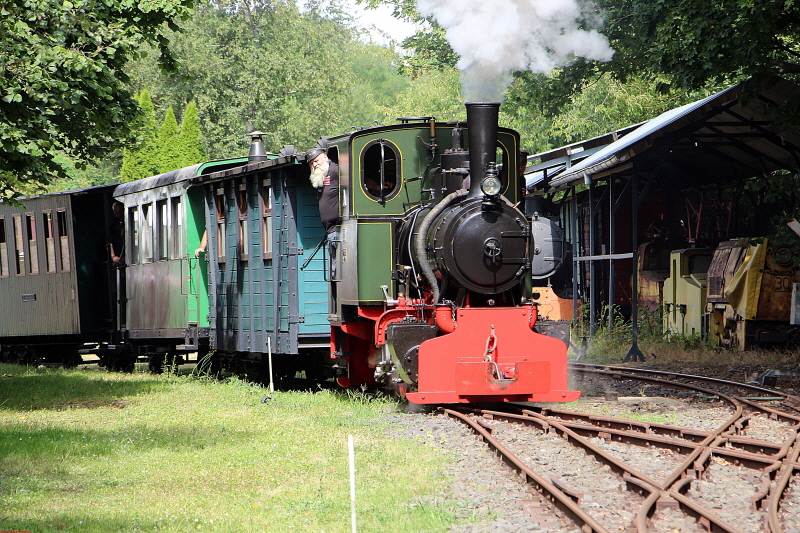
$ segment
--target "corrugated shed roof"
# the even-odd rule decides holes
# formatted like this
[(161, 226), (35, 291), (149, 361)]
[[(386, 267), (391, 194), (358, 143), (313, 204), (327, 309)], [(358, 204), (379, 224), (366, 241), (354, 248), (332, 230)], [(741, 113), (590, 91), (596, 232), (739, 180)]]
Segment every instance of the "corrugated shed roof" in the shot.
[(530, 164), (525, 173), (526, 185), (529, 189), (533, 188), (540, 182), (560, 173), (599, 151), (640, 126), (642, 124), (635, 124), (600, 136), (584, 140), (527, 157)]
[(552, 178), (549, 184), (554, 187), (568, 185), (599, 173), (605, 174), (625, 167), (635, 158), (646, 159), (652, 164), (668, 163), (671, 172), (682, 177), (702, 176), (712, 179), (731, 179), (758, 175), (781, 169), (800, 170), (800, 132), (775, 124), (770, 106), (800, 95), (800, 87), (780, 78), (776, 77), (767, 81), (752, 98), (740, 101), (742, 83), (704, 99), (669, 111), (643, 124), (626, 135)]

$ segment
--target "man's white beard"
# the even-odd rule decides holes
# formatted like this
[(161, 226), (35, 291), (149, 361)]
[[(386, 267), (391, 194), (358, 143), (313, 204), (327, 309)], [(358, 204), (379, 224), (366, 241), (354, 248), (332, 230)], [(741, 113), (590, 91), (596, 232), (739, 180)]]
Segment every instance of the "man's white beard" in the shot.
[(329, 163), (325, 162), (323, 165), (315, 167), (311, 172), (310, 177), (310, 181), (313, 187), (318, 188), (323, 187), (326, 175), (329, 169)]

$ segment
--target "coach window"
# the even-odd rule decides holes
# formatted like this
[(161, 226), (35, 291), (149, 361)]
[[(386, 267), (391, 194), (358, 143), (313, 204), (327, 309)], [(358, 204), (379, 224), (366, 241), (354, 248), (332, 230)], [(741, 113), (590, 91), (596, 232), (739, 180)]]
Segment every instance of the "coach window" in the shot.
[(139, 263), (140, 243), (140, 225), (138, 207), (132, 207), (128, 209), (128, 214), (126, 219), (128, 227), (129, 250), (128, 259), (129, 264), (135, 264)]
[(261, 188), (261, 203), (263, 255), (263, 259), (271, 259), (273, 247), (272, 226), (272, 198), (271, 179), (267, 178), (263, 180)]
[(0, 217), (0, 277), (9, 277), (8, 249), (7, 244), (5, 217)]
[(238, 184), (237, 196), (238, 228), (239, 259), (244, 261), (249, 259), (248, 211), (247, 194), (247, 182)]
[(141, 208), (142, 216), (142, 263), (149, 263), (153, 261), (154, 253), (153, 249), (154, 239), (154, 220), (152, 204), (142, 204)]
[(60, 268), (62, 272), (67, 272), (71, 271), (71, 261), (67, 214), (65, 209), (58, 209), (56, 213), (58, 237), (60, 256)]
[(35, 214), (30, 213), (25, 214), (28, 246), (28, 250), (30, 273), (32, 275), (39, 275), (38, 247), (37, 244), (37, 235)]
[(215, 197), (217, 236), (217, 252), (218, 262), (224, 262), (226, 257), (226, 248), (227, 244), (226, 239), (226, 228), (225, 219), (226, 215), (225, 196), (225, 192), (224, 188), (217, 188)]
[(156, 202), (156, 217), (157, 215), (156, 225), (158, 237), (158, 252), (157, 256), (158, 260), (164, 260), (168, 259), (169, 243), (169, 234), (168, 229), (169, 225), (167, 200), (160, 200)]
[(52, 211), (47, 210), (42, 212), (43, 218), (43, 235), (45, 242), (46, 266), (46, 273), (56, 273), (57, 271), (56, 265), (55, 244), (53, 229)]
[(180, 196), (172, 198), (171, 223), (170, 227), (172, 231), (171, 239), (172, 241), (172, 256), (175, 260), (184, 256), (184, 242), (183, 238), (184, 234), (183, 227), (183, 205)]
[(382, 204), (396, 195), (400, 187), (400, 159), (398, 150), (391, 142), (384, 139), (377, 139), (366, 146), (363, 153), (361, 169), (362, 188), (368, 197)]
[(25, 261), (24, 246), (22, 222), (21, 215), (17, 214), (13, 215), (12, 214), (15, 259), (16, 269), (16, 275), (25, 275)]

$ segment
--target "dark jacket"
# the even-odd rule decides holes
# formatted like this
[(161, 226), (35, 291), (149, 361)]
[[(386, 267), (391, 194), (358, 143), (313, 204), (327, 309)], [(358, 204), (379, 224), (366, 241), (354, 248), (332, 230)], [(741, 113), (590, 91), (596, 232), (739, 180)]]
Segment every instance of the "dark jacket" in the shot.
[(340, 220), (339, 209), (339, 178), (338, 167), (335, 163), (330, 162), (323, 187), (317, 189), (318, 193), (319, 209), (321, 219), (326, 233), (334, 232)]

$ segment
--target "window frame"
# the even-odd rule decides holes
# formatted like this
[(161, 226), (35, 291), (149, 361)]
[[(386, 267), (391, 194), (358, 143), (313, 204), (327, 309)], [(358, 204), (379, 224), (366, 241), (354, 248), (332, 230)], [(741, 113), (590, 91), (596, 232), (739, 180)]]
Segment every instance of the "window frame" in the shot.
[(127, 229), (125, 238), (129, 251), (127, 255), (129, 265), (140, 264), (141, 242), (140, 212), (138, 204), (126, 209), (126, 221)]
[(225, 263), (227, 259), (226, 249), (227, 245), (226, 207), (227, 205), (225, 191), (224, 187), (220, 187), (214, 189), (215, 217), (215, 223), (217, 235), (216, 245), (217, 263)]
[(249, 207), (247, 186), (247, 182), (245, 181), (237, 184), (236, 194), (238, 235), (239, 257), (240, 261), (249, 261), (249, 256), (250, 237), (249, 232)]
[(70, 222), (66, 208), (56, 208), (56, 220), (57, 238), (59, 251), (58, 253), (59, 261), (58, 265), (61, 272), (71, 272), (72, 268), (72, 255), (70, 249), (71, 244), (69, 226)]
[(273, 208), (273, 199), (271, 178), (264, 178), (261, 182), (260, 193), (262, 228), (261, 226), (262, 236), (262, 253), (263, 259), (273, 259), (273, 246), (274, 242), (273, 235), (273, 222), (272, 218)]
[(6, 278), (10, 276), (10, 270), (8, 258), (9, 258), (8, 249), (8, 242), (6, 230), (6, 216), (0, 216), (0, 278)]
[[(398, 196), (401, 189), (402, 164), (400, 151), (396, 144), (388, 139), (380, 138), (371, 141), (366, 144), (361, 152), (360, 169), (360, 187), (362, 191), (369, 199), (382, 205)], [(376, 147), (383, 147), (384, 152), (383, 158), (384, 162), (382, 169), (384, 173), (384, 181), (386, 181), (386, 162), (385, 149), (388, 148), (392, 152), (395, 161), (394, 170), (394, 186), (388, 194), (374, 194), (367, 186), (367, 160), (370, 153)], [(380, 175), (377, 182), (380, 183)]]
[(24, 276), (26, 273), (26, 258), (24, 244), (24, 229), (22, 221), (22, 213), (12, 214), (12, 234), (14, 246), (14, 251), (16, 276)]
[(40, 271), (38, 248), (38, 234), (36, 224), (36, 212), (25, 212), (25, 238), (26, 249), (28, 256), (28, 275), (39, 275)]
[(155, 212), (154, 233), (156, 238), (155, 249), (153, 256), (153, 262), (159, 262), (169, 260), (170, 256), (170, 237), (169, 232), (170, 218), (169, 198), (154, 201)]
[(57, 255), (56, 238), (55, 226), (53, 222), (53, 214), (52, 210), (42, 210), (43, 239), (44, 237), (46, 266), (45, 270), (47, 274), (53, 274), (58, 272), (58, 265), (59, 263)]
[(186, 253), (184, 249), (185, 247), (183, 236), (184, 234), (184, 212), (183, 214), (184, 204), (181, 196), (171, 197), (170, 206), (170, 210), (171, 222), (169, 230), (171, 234), (172, 245), (170, 251), (173, 259), (182, 259)]
[[(511, 183), (509, 179), (509, 169), (512, 168), (511, 157), (510, 151), (498, 140), (495, 155), (495, 163), (500, 167), (500, 171), (498, 173), (498, 178), (501, 182), (502, 186), (501, 193), (505, 195), (511, 186)], [(497, 161), (499, 155), (500, 161)]]
[(155, 206), (152, 202), (140, 204), (140, 209), (141, 235), (140, 239), (141, 247), (141, 264), (149, 264), (155, 262), (154, 257), (155, 257), (154, 220), (155, 213), (153, 213)]

